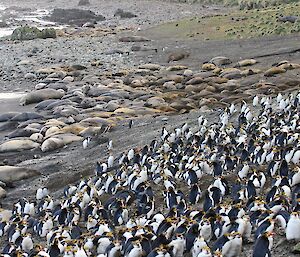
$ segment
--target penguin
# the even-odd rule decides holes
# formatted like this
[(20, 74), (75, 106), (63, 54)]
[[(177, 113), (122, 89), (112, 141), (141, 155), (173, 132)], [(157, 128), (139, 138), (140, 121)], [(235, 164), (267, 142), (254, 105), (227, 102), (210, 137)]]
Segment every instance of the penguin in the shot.
[(207, 248), (208, 247), (207, 243), (203, 237), (199, 236), (195, 239), (195, 240), (192, 247), (191, 251), (192, 257), (197, 257), (202, 250), (203, 248)]
[(286, 234), (286, 238), (288, 241), (293, 240), (299, 241), (300, 239), (300, 220), (299, 213), (297, 212), (292, 212), (290, 216), (286, 226), (285, 232)]
[(87, 149), (90, 144), (91, 140), (91, 137), (88, 137), (84, 139), (82, 143), (83, 147), (83, 149)]
[(21, 247), (24, 252), (28, 253), (32, 250), (34, 246), (33, 241), (30, 234), (29, 233), (25, 235), (22, 239), (21, 243)]
[(185, 239), (183, 235), (184, 234), (178, 234), (174, 236), (176, 237), (167, 245), (172, 249), (171, 251), (173, 255), (174, 256), (183, 257), (184, 252), (185, 248)]
[(207, 246), (206, 246), (202, 248), (198, 254), (197, 257), (212, 257), (212, 254), (210, 248)]
[(190, 252), (193, 246), (196, 239), (199, 235), (199, 224), (197, 223), (193, 224), (192, 224), (190, 228), (188, 230), (186, 234), (185, 233), (186, 247), (185, 252), (188, 253)]
[(134, 122), (131, 118), (131, 121), (130, 119), (128, 123), (128, 127), (130, 130), (133, 126)]
[(49, 193), (47, 188), (45, 187), (43, 188), (41, 188), (37, 189), (36, 195), (36, 199), (39, 200), (41, 200), (46, 197)]
[(271, 257), (271, 252), (270, 252), (273, 245), (273, 232), (265, 232), (259, 236), (256, 240), (253, 248), (253, 252), (252, 257)]
[(75, 253), (74, 257), (88, 257), (87, 253), (86, 252), (81, 245), (79, 248)]
[(255, 239), (259, 237), (262, 233), (267, 232), (273, 232), (274, 228), (274, 220), (272, 218), (268, 218), (266, 219), (262, 222), (260, 223), (255, 232)]
[(199, 201), (202, 195), (201, 189), (200, 188), (197, 184), (193, 184), (190, 190), (189, 197), (189, 202), (192, 204), (197, 204)]

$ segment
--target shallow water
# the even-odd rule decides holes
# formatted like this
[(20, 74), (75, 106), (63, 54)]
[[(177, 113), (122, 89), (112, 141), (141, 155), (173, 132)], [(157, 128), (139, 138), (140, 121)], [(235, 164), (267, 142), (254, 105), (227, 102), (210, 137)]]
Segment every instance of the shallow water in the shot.
[[(29, 13), (21, 14), (20, 15), (20, 16), (15, 18), (15, 21), (22, 22), (30, 26), (35, 26), (40, 29), (48, 28), (50, 27), (56, 29), (61, 29), (67, 26), (57, 26), (55, 22), (52, 22), (44, 20), (44, 17), (48, 16), (51, 12), (49, 10), (39, 9)], [(0, 38), (5, 37), (7, 37), (11, 35), (15, 28), (17, 28), (16, 24), (12, 24), (10, 27), (4, 28), (0, 28)], [(3, 10), (4, 10), (8, 7), (0, 4), (0, 17), (2, 16)]]
[(0, 100), (3, 100), (16, 99), (20, 98), (26, 94), (27, 93), (21, 92), (13, 92), (11, 93), (0, 93)]

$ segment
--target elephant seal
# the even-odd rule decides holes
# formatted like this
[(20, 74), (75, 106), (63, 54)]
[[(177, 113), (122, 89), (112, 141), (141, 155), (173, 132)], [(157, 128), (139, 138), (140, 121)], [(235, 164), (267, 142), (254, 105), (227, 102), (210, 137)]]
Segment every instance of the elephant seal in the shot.
[(4, 113), (0, 115), (0, 122), (3, 122), (8, 121), (12, 118), (21, 113), (17, 112), (7, 112), (9, 113)]
[(278, 74), (285, 73), (286, 71), (286, 69), (279, 67), (273, 67), (271, 68), (266, 71), (265, 71), (264, 75), (265, 77), (269, 77), (274, 76)]
[(42, 153), (43, 152), (47, 152), (55, 150), (63, 147), (64, 145), (63, 140), (58, 138), (47, 138), (49, 139), (45, 140), (41, 146)]
[(217, 66), (227, 65), (232, 63), (232, 61), (227, 57), (222, 56), (218, 56), (213, 58), (208, 62), (214, 64)]
[(6, 183), (9, 183), (36, 176), (40, 175), (40, 172), (37, 171), (33, 169), (23, 168), (25, 167), (7, 166), (0, 166), (0, 180)]
[(39, 147), (41, 145), (29, 139), (17, 139), (15, 140), (10, 140), (5, 142), (0, 145), (0, 153), (3, 152), (7, 152), (20, 151), (34, 149)]
[(124, 37), (119, 38), (119, 41), (122, 42), (146, 42), (151, 40), (145, 37), (139, 36), (126, 36)]
[(178, 52), (174, 53), (171, 53), (168, 57), (168, 58), (167, 62), (169, 63), (174, 61), (178, 61), (188, 57), (190, 56), (190, 53), (186, 52)]
[(18, 121), (18, 122), (22, 121), (26, 121), (36, 119), (40, 119), (44, 118), (44, 116), (40, 114), (33, 112), (25, 112), (23, 113), (18, 114), (10, 119), (12, 120), (10, 121)]
[(57, 134), (45, 140), (41, 146), (41, 150), (44, 152), (47, 152), (55, 150), (63, 147), (74, 142), (82, 141), (83, 139), (83, 137), (77, 136), (73, 134), (69, 133), (65, 133), (67, 134)]
[(11, 130), (17, 128), (18, 126), (18, 122), (10, 121), (8, 121), (3, 124), (1, 124), (0, 128), (0, 132), (3, 131)]
[(25, 137), (29, 137), (34, 133), (40, 132), (39, 131), (38, 129), (30, 128), (17, 128), (17, 129), (13, 131), (6, 136), (9, 138)]
[(246, 59), (242, 60), (238, 62), (237, 63), (234, 67), (243, 67), (253, 65), (257, 63), (257, 60), (253, 59)]
[(35, 106), (34, 108), (38, 110), (42, 110), (46, 108), (48, 105), (53, 103), (57, 101), (56, 99), (46, 99), (48, 100), (44, 100), (36, 105)]
[(51, 99), (61, 99), (64, 95), (65, 94), (63, 90), (57, 90), (46, 88), (47, 89), (36, 90), (38, 91), (31, 92), (24, 96), (20, 99), (20, 105), (27, 105), (32, 103), (36, 103), (40, 102), (44, 100)]

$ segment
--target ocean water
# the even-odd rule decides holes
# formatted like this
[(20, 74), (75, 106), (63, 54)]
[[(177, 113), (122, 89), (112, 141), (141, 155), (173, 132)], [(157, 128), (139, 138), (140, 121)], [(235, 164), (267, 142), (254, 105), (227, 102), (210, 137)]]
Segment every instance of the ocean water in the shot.
[[(24, 24), (27, 24), (31, 26), (35, 26), (39, 28), (40, 29), (49, 28), (49, 27), (57, 29), (61, 29), (67, 26), (58, 26), (56, 23), (44, 20), (44, 17), (48, 16), (51, 12), (49, 10), (45, 10), (39, 9), (37, 10), (23, 15), (14, 19), (20, 23), (20, 22), (24, 22)], [(0, 28), (0, 38), (10, 36), (14, 30), (14, 29), (19, 26), (13, 25), (12, 26), (5, 28)], [(0, 21), (3, 12), (6, 8), (7, 6), (0, 4)]]

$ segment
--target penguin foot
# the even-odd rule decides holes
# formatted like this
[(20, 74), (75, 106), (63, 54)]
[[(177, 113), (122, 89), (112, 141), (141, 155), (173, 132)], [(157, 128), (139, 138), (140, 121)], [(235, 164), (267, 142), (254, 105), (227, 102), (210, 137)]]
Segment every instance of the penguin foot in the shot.
[(251, 239), (244, 238), (243, 241), (244, 244), (252, 244), (255, 242), (253, 241), (255, 240)]

